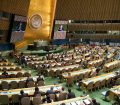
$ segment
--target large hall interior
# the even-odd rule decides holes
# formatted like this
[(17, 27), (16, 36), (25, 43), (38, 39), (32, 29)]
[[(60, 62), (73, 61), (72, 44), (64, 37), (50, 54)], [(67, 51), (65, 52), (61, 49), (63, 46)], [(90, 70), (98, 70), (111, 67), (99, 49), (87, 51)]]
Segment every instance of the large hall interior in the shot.
[(0, 0), (0, 105), (120, 105), (120, 0)]

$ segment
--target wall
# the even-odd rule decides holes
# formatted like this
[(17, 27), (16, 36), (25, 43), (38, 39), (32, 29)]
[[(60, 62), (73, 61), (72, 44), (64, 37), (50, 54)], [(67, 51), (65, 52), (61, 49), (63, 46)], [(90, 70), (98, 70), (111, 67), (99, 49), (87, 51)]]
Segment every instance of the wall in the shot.
[(27, 23), (27, 25), (25, 33), (25, 35), (24, 39), (27, 40), (43, 39), (48, 40), (52, 37), (51, 36), (50, 34), (52, 29), (51, 30), (54, 16), (54, 8), (55, 4), (54, 4), (56, 0), (31, 0), (28, 13), (28, 21), (30, 17), (35, 14), (39, 14), (42, 18), (42, 26), (38, 29), (34, 30), (36, 29), (31, 29)]
[[(29, 6), (30, 0), (4, 0), (0, 0), (0, 11), (3, 11), (9, 13), (16, 14), (24, 16), (26, 16), (28, 12), (28, 8)], [(32, 0), (30, 1), (34, 1)]]
[[(15, 48), (18, 49), (27, 45), (37, 39), (44, 39), (49, 41), (51, 38), (51, 34), (53, 25), (54, 17), (55, 12), (56, 0), (31, 0), (30, 2), (27, 18), (27, 24), (24, 36), (24, 40), (19, 42), (15, 43)], [(38, 29), (37, 30), (33, 29), (30, 28), (28, 22), (29, 22), (29, 18), (35, 14), (39, 14), (42, 18), (42, 26)]]
[[(57, 0), (55, 16), (55, 19), (62, 20), (86, 20), (84, 21), (91, 20), (96, 20), (94, 21), (103, 20), (120, 20), (120, 0)], [(120, 22), (116, 23), (109, 23), (105, 22), (103, 23), (97, 24), (87, 23), (89, 24), (83, 23), (85, 24), (79, 23), (72, 23), (68, 25), (68, 30), (73, 32), (76, 31), (84, 30), (101, 31), (120, 31)], [(120, 39), (120, 35), (115, 35), (109, 34), (111, 35), (103, 34), (98, 34), (100, 35), (92, 34), (88, 35), (80, 34), (69, 34), (68, 32), (67, 37), (68, 38), (72, 38), (72, 37), (76, 38), (93, 39), (102, 39), (100, 40), (107, 39), (113, 39), (117, 40)]]
[(64, 19), (70, 20), (74, 19), (72, 20), (104, 20), (109, 19), (107, 20), (111, 19), (109, 20), (113, 19), (114, 20), (120, 19), (120, 0), (57, 0), (57, 6), (56, 10), (55, 19), (61, 19), (65, 20)]

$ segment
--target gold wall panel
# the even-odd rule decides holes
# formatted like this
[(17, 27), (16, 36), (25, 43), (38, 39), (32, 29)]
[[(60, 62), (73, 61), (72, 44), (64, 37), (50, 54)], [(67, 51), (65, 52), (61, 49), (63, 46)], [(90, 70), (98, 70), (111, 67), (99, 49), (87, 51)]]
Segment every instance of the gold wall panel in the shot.
[(29, 24), (27, 24), (24, 37), (25, 40), (31, 40), (40, 39), (49, 40), (51, 37), (50, 33), (51, 33), (53, 20), (54, 16), (54, 11), (55, 1), (57, 0), (31, 0), (28, 12), (28, 22), (29, 20), (29, 19), (32, 15), (37, 14), (39, 14), (42, 18), (42, 24), (40, 28), (38, 29), (31, 29), (29, 26)]

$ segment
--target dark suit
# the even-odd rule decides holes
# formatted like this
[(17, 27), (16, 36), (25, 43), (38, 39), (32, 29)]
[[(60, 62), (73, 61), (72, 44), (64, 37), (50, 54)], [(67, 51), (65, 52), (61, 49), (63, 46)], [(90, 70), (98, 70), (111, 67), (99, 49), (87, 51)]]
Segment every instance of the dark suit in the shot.
[(75, 96), (76, 98), (75, 93), (71, 92), (69, 93), (68, 94), (67, 100), (68, 99), (75, 98)]
[(39, 91), (35, 91), (34, 94), (34, 96), (40, 95), (41, 97), (41, 92)]
[(37, 82), (42, 81), (44, 81), (44, 79), (40, 77), (38, 77), (37, 80)]
[(24, 97), (27, 97), (29, 95), (25, 93), (23, 94), (22, 94), (19, 96), (20, 100)]
[(50, 94), (54, 94), (56, 93), (52, 90), (47, 90), (46, 94), (48, 95)]

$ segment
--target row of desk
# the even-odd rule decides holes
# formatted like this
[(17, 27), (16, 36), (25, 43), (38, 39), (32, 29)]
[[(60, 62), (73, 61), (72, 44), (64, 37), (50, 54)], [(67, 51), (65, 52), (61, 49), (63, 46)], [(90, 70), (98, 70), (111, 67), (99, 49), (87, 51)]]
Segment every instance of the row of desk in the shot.
[(63, 67), (56, 67), (48, 69), (47, 70), (49, 73), (52, 69), (55, 73), (57, 70), (63, 71), (62, 70), (74, 69), (75, 67), (76, 69), (79, 68), (79, 64), (74, 64), (76, 65), (63, 66), (65, 67), (61, 66)]
[(13, 66), (14, 64), (15, 63), (4, 62), (3, 64), (1, 61), (0, 66)]
[[(26, 92), (29, 96), (33, 96), (35, 91), (35, 87), (31, 87), (29, 88), (25, 88), (17, 89), (13, 89), (5, 91), (0, 91), (0, 95), (8, 95), (9, 99), (10, 97), (11, 99), (12, 95), (16, 94), (20, 95), (20, 91), (23, 90), (25, 94)], [(61, 91), (62, 89), (62, 85), (60, 84), (56, 85), (50, 85), (42, 86), (38, 87), (41, 93), (46, 93), (48, 89), (49, 90), (50, 90), (52, 86), (53, 88), (53, 90), (57, 92)]]
[(62, 76), (64, 79), (65, 79), (78, 76), (80, 75), (84, 75), (88, 73), (92, 73), (91, 72), (96, 70), (96, 68), (92, 68), (90, 69), (84, 69), (76, 71), (63, 73)]
[(120, 85), (116, 86), (112, 87), (114, 88), (109, 89), (110, 92), (109, 97), (110, 99), (114, 100), (115, 99), (115, 95), (116, 96), (120, 97)]
[[(92, 83), (95, 84), (95, 83), (105, 81), (103, 80), (108, 80), (113, 78), (117, 76), (116, 75), (114, 72), (110, 72), (110, 73), (103, 74), (95, 77), (89, 78), (82, 80), (82, 88), (86, 90), (87, 90), (87, 88), (91, 82)], [(99, 88), (101, 84), (99, 83)]]
[[(15, 74), (15, 75), (19, 73), (25, 74), (24, 73), (26, 72), (24, 71), (7, 71), (8, 75)], [(0, 75), (2, 75), (2, 73), (4, 72), (0, 71)], [(30, 72), (29, 71), (29, 73), (30, 73)]]
[[(8, 78), (0, 79), (0, 84), (4, 81), (8, 82), (9, 83), (12, 81), (20, 82), (21, 81), (26, 81), (28, 77), (21, 77), (17, 78)], [(37, 81), (38, 76), (34, 76), (32, 77), (34, 81)]]
[(120, 67), (120, 60), (115, 60), (115, 61), (108, 63), (104, 65), (104, 69), (102, 70), (106, 71), (104, 72), (112, 70), (116, 68)]
[(16, 70), (20, 71), (22, 68), (18, 66), (12, 65), (14, 66), (0, 66), (0, 71), (6, 70), (7, 71), (14, 71), (12, 70), (18, 71)]
[(82, 96), (84, 97), (79, 97), (65, 100), (61, 101), (55, 102), (44, 104), (42, 105), (62, 105), (60, 104), (65, 103), (65, 105), (92, 105), (92, 101), (90, 97), (88, 96)]
[(92, 61), (88, 62), (88, 67), (92, 67), (95, 66), (93, 67), (99, 66), (103, 63), (104, 59), (102, 58), (100, 59), (99, 59)]

